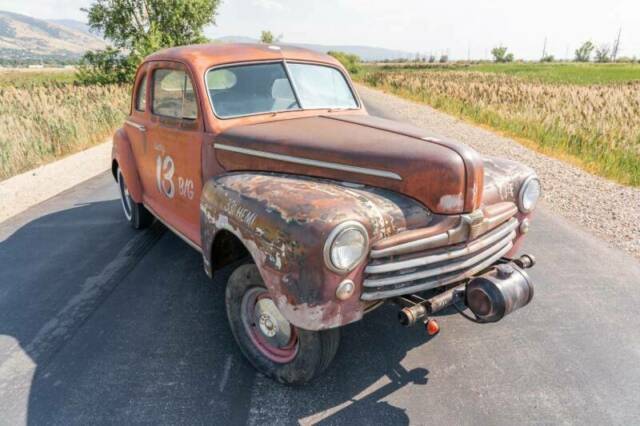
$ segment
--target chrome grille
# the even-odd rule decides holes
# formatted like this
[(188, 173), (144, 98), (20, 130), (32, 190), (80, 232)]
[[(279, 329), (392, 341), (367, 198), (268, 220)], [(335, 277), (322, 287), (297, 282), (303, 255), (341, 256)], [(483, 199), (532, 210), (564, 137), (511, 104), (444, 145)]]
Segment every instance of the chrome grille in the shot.
[(375, 300), (403, 295), (430, 289), (462, 280), (477, 273), (490, 266), (511, 250), (518, 225), (518, 220), (512, 217), (500, 225), (471, 241), (443, 247), (395, 256), (391, 256), (374, 258), (365, 269), (364, 289), (361, 296), (361, 300)]

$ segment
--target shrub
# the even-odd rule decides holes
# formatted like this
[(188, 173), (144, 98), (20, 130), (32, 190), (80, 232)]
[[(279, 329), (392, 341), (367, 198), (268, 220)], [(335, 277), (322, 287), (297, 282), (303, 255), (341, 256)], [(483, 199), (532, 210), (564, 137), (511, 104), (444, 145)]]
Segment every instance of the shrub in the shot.
[(357, 55), (338, 51), (329, 51), (328, 54), (336, 59), (346, 68), (349, 73), (353, 74), (357, 74), (361, 70), (360, 59)]
[(603, 63), (605, 63), (610, 62), (611, 58), (610, 53), (610, 49), (608, 45), (601, 45), (600, 47), (596, 49), (595, 54), (595, 58), (596, 62)]
[(513, 62), (514, 58), (513, 54), (507, 52), (507, 47), (503, 46), (499, 46), (492, 49), (491, 53), (494, 58), (494, 62), (498, 63), (502, 63)]

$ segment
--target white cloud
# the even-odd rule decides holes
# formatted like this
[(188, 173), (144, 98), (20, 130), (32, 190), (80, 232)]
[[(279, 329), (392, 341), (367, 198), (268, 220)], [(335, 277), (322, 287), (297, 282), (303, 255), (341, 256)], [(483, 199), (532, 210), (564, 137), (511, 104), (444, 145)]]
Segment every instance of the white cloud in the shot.
[(278, 1), (276, 0), (253, 0), (253, 2), (256, 6), (269, 10), (282, 10), (284, 9), (284, 5)]

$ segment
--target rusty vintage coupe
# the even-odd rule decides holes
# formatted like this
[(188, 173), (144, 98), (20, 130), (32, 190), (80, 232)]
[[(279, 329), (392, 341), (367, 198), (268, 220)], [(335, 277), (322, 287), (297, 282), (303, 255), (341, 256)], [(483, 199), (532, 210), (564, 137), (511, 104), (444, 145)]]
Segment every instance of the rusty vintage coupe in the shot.
[(440, 330), (432, 315), (450, 306), (471, 310), (470, 317), (480, 322), (492, 322), (527, 304), (533, 296), (533, 285), (524, 270), (535, 263), (531, 256), (514, 257), (529, 227), (529, 220), (540, 193), (540, 184), (533, 171), (515, 162), (483, 157), (464, 145), (431, 137), (426, 130), (368, 115), (344, 68), (332, 57), (298, 48), (247, 44), (195, 45), (164, 50), (148, 57), (137, 71), (129, 116), (114, 137), (112, 170), (119, 187), (125, 217), (135, 229), (146, 227), (155, 217), (202, 254), (207, 275), (211, 276), (226, 265), (235, 267), (226, 285), (226, 305), (230, 327), (245, 356), (261, 372), (283, 383), (304, 383), (323, 371), (337, 352), (339, 327), (361, 319), (365, 313), (390, 300), (400, 305), (399, 318), (404, 325), (423, 323), (431, 335)]

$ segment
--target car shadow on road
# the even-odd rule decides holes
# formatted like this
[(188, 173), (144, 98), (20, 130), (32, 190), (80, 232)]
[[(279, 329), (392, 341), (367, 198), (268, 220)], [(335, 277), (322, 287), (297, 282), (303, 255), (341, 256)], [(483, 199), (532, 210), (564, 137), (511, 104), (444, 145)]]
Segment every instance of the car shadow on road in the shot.
[(343, 328), (339, 354), (324, 375), (306, 386), (286, 387), (258, 375), (239, 353), (227, 324), (224, 303), (224, 284), (231, 270), (223, 270), (211, 281), (203, 274), (201, 256), (158, 224), (143, 232), (132, 231), (122, 218), (118, 200), (85, 204), (46, 215), (25, 224), (0, 244), (0, 268), (4, 271), (0, 283), (0, 402), (0, 407), (11, 424), (25, 418), (29, 424), (146, 423), (295, 423), (302, 422), (332, 424), (351, 422), (409, 424), (404, 407), (394, 406), (393, 394), (407, 387), (419, 387), (422, 393), (428, 383), (428, 366), (403, 367), (402, 362), (408, 351), (430, 340), (419, 328), (406, 329), (397, 324), (395, 309), (387, 305), (365, 316), (365, 320)]

